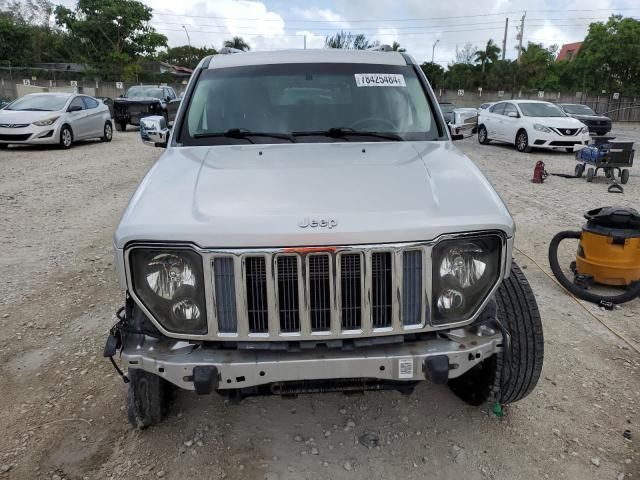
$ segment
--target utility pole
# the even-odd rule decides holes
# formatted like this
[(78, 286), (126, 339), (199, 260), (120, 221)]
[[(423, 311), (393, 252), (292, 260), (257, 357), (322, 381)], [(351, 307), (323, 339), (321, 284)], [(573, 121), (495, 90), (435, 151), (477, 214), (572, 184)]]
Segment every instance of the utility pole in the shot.
[(507, 39), (508, 25), (509, 20), (508, 17), (505, 20), (505, 26), (503, 42), (502, 51), (502, 61), (504, 61), (505, 60), (506, 50)]
[(521, 59), (522, 44), (523, 40), (524, 26), (525, 22), (526, 12), (524, 12), (522, 17), (521, 20), (521, 24), (519, 29), (518, 40), (519, 38), (517, 63), (519, 64)]
[(188, 41), (189, 46), (191, 47), (191, 43), (189, 34), (185, 25), (182, 25), (182, 27), (184, 30), (186, 34)]
[(436, 45), (439, 43), (439, 39), (437, 39), (434, 43), (432, 49), (432, 58), (431, 63), (434, 63), (434, 58)]
[(307, 37), (305, 33), (304, 38), (304, 49), (307, 49)]

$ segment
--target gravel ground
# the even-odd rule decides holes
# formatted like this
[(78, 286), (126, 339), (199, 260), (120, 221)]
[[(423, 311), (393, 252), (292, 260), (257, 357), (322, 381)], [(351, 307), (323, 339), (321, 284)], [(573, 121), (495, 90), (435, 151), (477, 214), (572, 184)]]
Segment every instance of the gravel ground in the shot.
[[(570, 154), (542, 152), (519, 154), (510, 146), (480, 146), (474, 137), (457, 143), (483, 170), (509, 206), (518, 224), (516, 260), (525, 268), (541, 308), (546, 338), (545, 368), (538, 387), (527, 399), (509, 408), (502, 419), (491, 414), (491, 406), (476, 408), (463, 404), (444, 387), (424, 383), (408, 398), (395, 392), (370, 393), (363, 396), (326, 395), (302, 396), (295, 400), (253, 398), (234, 405), (217, 396), (199, 397), (186, 392), (178, 393), (172, 413), (163, 425), (139, 433), (128, 426), (123, 408), (126, 389), (101, 353), (112, 314), (123, 300), (112, 268), (111, 235), (132, 191), (162, 150), (143, 147), (134, 131), (116, 134), (112, 143), (83, 143), (68, 151), (34, 148), (13, 148), (0, 154), (0, 262), (4, 273), (0, 288), (0, 431), (0, 479), (126, 479), (130, 478), (329, 479), (445, 478), (486, 479), (620, 479), (640, 477), (640, 368), (640, 356), (630, 345), (640, 348), (640, 299), (611, 312), (573, 302), (545, 274), (547, 245), (556, 231), (579, 228), (585, 210), (612, 203), (640, 207), (640, 176), (634, 170), (623, 195), (608, 194), (604, 177), (589, 185), (585, 180), (550, 177), (542, 185), (529, 182), (536, 162), (543, 159), (549, 172), (572, 173), (574, 164)], [(616, 132), (640, 142), (640, 126), (616, 126)], [(367, 449), (357, 439), (367, 431), (379, 436), (379, 446)], [(631, 442), (622, 437), (626, 429), (633, 433)]]

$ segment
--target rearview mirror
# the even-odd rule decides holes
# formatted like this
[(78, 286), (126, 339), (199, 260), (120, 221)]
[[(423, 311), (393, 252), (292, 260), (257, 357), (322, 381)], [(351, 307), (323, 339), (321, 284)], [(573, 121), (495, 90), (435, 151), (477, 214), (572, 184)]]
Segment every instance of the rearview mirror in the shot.
[(82, 109), (82, 107), (78, 105), (73, 105), (68, 108), (68, 112), (74, 112), (81, 111)]
[(512, 111), (507, 113), (507, 116), (511, 118), (519, 118), (519, 114), (516, 112), (515, 112)]
[(170, 131), (167, 126), (166, 119), (162, 116), (151, 116), (140, 119), (140, 136), (143, 143), (147, 145), (166, 148)]

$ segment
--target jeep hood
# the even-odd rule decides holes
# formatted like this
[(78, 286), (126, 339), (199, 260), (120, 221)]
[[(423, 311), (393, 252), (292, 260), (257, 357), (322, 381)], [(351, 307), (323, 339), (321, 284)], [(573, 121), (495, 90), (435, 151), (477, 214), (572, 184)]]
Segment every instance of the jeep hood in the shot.
[(364, 244), (430, 240), (444, 233), (492, 229), (502, 230), (509, 236), (513, 235), (514, 224), (505, 206), (478, 168), (449, 142), (382, 142), (378, 143), (343, 143), (256, 145), (170, 148), (155, 164), (139, 186), (124, 214), (115, 235), (115, 247), (122, 248), (130, 241), (164, 241), (191, 242), (203, 247), (261, 247)]

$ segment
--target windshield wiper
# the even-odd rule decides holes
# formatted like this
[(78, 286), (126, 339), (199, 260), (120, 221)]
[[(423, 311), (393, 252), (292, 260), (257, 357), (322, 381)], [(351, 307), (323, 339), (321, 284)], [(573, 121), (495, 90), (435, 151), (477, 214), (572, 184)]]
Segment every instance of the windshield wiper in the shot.
[(352, 136), (373, 137), (390, 140), (399, 141), (404, 141), (401, 136), (391, 133), (368, 131), (355, 130), (347, 127), (334, 127), (327, 130), (311, 131), (306, 131), (292, 132), (293, 137), (302, 136), (325, 136), (333, 138), (342, 138), (348, 141), (347, 136)]
[(253, 143), (249, 137), (266, 137), (282, 139), (295, 143), (295, 140), (292, 135), (274, 132), (255, 132), (241, 128), (232, 128), (222, 132), (206, 132), (193, 134), (193, 137), (197, 139), (202, 138), (208, 138), (223, 137), (241, 139), (245, 139), (251, 143)]

